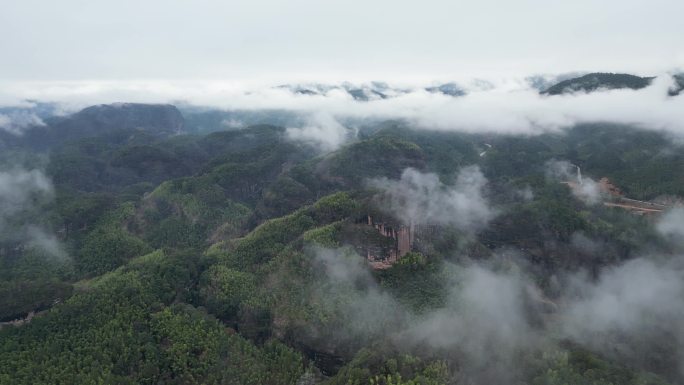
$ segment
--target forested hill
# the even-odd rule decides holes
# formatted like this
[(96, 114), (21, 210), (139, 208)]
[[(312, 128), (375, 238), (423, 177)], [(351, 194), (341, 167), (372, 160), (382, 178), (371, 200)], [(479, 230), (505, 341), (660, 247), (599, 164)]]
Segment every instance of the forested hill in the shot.
[[(48, 120), (19, 137), (3, 137), (0, 200), (0, 384), (674, 384), (682, 381), (681, 272), (677, 205), (684, 194), (684, 147), (664, 132), (609, 124), (581, 124), (560, 132), (523, 136), (433, 131), (400, 122), (367, 123), (354, 139), (331, 152), (294, 139), (284, 127), (265, 124), (201, 134), (187, 134), (183, 115), (173, 106), (126, 104), (90, 107), (74, 115)], [(624, 296), (636, 286), (649, 289), (641, 296)]]
[(646, 87), (653, 81), (654, 77), (641, 77), (629, 74), (607, 73), (590, 73), (580, 77), (564, 80), (542, 91), (541, 94), (556, 95), (581, 91), (582, 92), (590, 92), (601, 89), (624, 89), (624, 88), (636, 90)]
[(0, 131), (0, 147), (28, 147), (39, 150), (48, 149), (69, 141), (108, 134), (113, 135), (135, 134), (156, 137), (161, 137), (184, 133), (184, 118), (178, 109), (172, 105), (164, 105), (129, 103), (118, 103), (92, 106), (72, 114), (64, 116), (59, 116), (52, 114), (42, 120), (29, 121), (22, 130), (20, 135)]

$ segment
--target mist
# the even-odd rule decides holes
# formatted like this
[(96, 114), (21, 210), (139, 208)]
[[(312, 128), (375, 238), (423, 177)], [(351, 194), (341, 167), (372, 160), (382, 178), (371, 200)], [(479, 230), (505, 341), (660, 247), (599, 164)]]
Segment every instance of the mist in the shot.
[[(439, 275), (443, 277), (445, 298), (442, 305), (423, 311), (413, 310), (376, 281), (362, 258), (349, 248), (329, 249), (317, 247), (308, 251), (324, 273), (312, 290), (316, 298), (343, 296), (346, 300), (334, 303), (335, 312), (342, 321), (335, 328), (334, 341), (384, 340), (404, 351), (410, 351), (459, 357), (459, 367), (452, 375), (467, 382), (495, 384), (511, 384), (521, 372), (520, 361), (525, 355), (543, 351), (561, 352), (570, 343), (609, 358), (647, 370), (656, 370), (672, 378), (684, 378), (684, 257), (679, 254), (666, 255), (641, 253), (630, 259), (589, 272), (581, 270), (555, 272), (548, 287), (539, 286), (535, 270), (513, 251), (499, 250), (486, 260), (452, 259), (459, 262), (441, 261)], [(461, 170), (453, 186), (444, 185), (436, 175), (407, 168), (399, 180), (377, 179), (368, 182), (382, 196), (378, 204), (406, 223), (452, 225), (465, 232), (481, 230), (497, 212), (486, 199), (486, 180), (475, 166)], [(684, 224), (684, 214), (679, 206), (655, 220), (654, 226), (662, 237), (676, 246)], [(571, 240), (573, 247), (588, 253), (600, 253), (612, 246), (583, 233), (575, 233)], [(563, 160), (546, 165), (551, 178), (575, 178), (574, 168)], [(579, 195), (589, 205), (595, 202)], [(655, 368), (653, 362), (663, 365)]]
[(582, 174), (578, 166), (564, 160), (551, 160), (546, 163), (545, 173), (547, 178), (558, 182), (567, 183), (573, 195), (578, 199), (589, 205), (593, 205), (598, 204), (602, 200), (601, 191), (598, 183), (591, 178)]
[(664, 361), (672, 363), (670, 375), (683, 376), (684, 342), (684, 272), (681, 258), (660, 262), (644, 257), (603, 269), (595, 279), (586, 274), (566, 272), (560, 281), (567, 283), (553, 302), (545, 298), (542, 290), (533, 283), (532, 274), (516, 263), (504, 267), (487, 262), (471, 262), (466, 265), (445, 263), (441, 270), (447, 280), (445, 305), (419, 314), (405, 306), (374, 281), (359, 255), (350, 255), (349, 249), (315, 249), (316, 261), (326, 267), (320, 282), (312, 288), (317, 298), (344, 296), (345, 300), (334, 303), (335, 313), (341, 322), (334, 329), (332, 339), (338, 343), (370, 339), (387, 341), (405, 351), (436, 353), (460, 356), (458, 372), (453, 375), (478, 383), (507, 384), (520, 375), (519, 361), (523, 355), (543, 350), (561, 351), (561, 341), (568, 341), (605, 356), (650, 369), (648, 357), (661, 354), (664, 345), (674, 350), (676, 357), (661, 357)]
[(302, 127), (291, 127), (291, 134), (294, 138), (321, 143), (324, 148), (332, 148), (348, 137), (348, 129), (338, 122), (347, 119), (403, 119), (418, 128), (435, 130), (533, 135), (548, 132), (556, 132), (576, 124), (586, 122), (607, 122), (632, 125), (646, 129), (663, 130), (678, 135), (684, 134), (681, 122), (684, 118), (684, 97), (668, 97), (668, 91), (673, 84), (673, 77), (664, 73), (657, 77), (650, 86), (640, 90), (621, 89), (551, 96), (543, 95), (526, 78), (463, 79), (457, 82), (465, 92), (465, 96), (453, 96), (427, 91), (426, 87), (442, 82), (398, 82), (392, 86), (403, 91), (391, 97), (365, 101), (358, 101), (338, 86), (319, 94), (300, 94), (283, 87), (275, 87), (264, 82), (198, 81), (85, 82), (7, 83), (0, 93), (0, 105), (27, 105), (26, 100), (36, 100), (58, 103), (60, 111), (75, 111), (91, 104), (118, 102), (181, 103), (227, 110), (257, 110), (272, 109), (290, 111), (309, 118), (311, 123)]
[(657, 231), (659, 232), (670, 241), (679, 245), (684, 245), (684, 208), (680, 206), (677, 206), (665, 213), (656, 224)]
[(378, 199), (380, 208), (400, 219), (404, 224), (425, 225), (452, 225), (465, 232), (477, 231), (485, 226), (495, 215), (496, 211), (490, 207), (484, 195), (484, 191), (487, 181), (478, 166), (469, 166), (461, 169), (457, 175), (455, 183), (451, 186), (443, 184), (435, 173), (424, 173), (411, 168), (404, 170), (399, 180), (391, 180), (387, 178), (379, 178), (368, 181), (368, 185), (373, 188), (378, 189), (381, 193)]
[(311, 145), (322, 153), (334, 151), (344, 144), (356, 138), (357, 130), (345, 127), (332, 116), (322, 113), (317, 113), (309, 117), (306, 124), (300, 127), (288, 127), (286, 131), (287, 137), (292, 140), (306, 143)]
[(626, 262), (618, 266), (605, 268), (597, 280), (590, 280), (586, 276), (578, 275), (572, 277), (562, 299), (561, 328), (564, 335), (596, 351), (619, 358), (645, 361), (642, 357), (646, 354), (656, 354), (660, 344), (675, 343), (678, 363), (672, 367), (680, 369), (684, 352), (684, 328), (680, 322), (684, 317), (684, 274), (681, 256), (667, 261), (659, 261), (648, 258), (640, 258)]
[(54, 190), (51, 182), (41, 169), (26, 169), (18, 167), (15, 167), (0, 171), (0, 233), (3, 241), (18, 242), (25, 244), (29, 247), (38, 249), (50, 256), (64, 258), (66, 254), (55, 235), (48, 231), (44, 223), (41, 219), (41, 206), (54, 199)]
[[(521, 373), (515, 366), (520, 355), (550, 342), (543, 341), (541, 331), (530, 311), (535, 307), (536, 289), (529, 284), (524, 271), (513, 265), (504, 268), (482, 263), (463, 265), (445, 264), (442, 268), (447, 295), (444, 306), (421, 313), (412, 310), (375, 282), (362, 258), (346, 248), (334, 249), (315, 248), (308, 251), (314, 255), (315, 266), (323, 266), (323, 274), (311, 288), (312, 297), (333, 301), (338, 324), (328, 328), (326, 337), (339, 343), (350, 343), (361, 340), (385, 341), (403, 351), (442, 353), (460, 357), (460, 366), (454, 376), (478, 383), (507, 383)], [(330, 298), (344, 298), (343, 302)], [(323, 333), (320, 329), (312, 334)]]
[(34, 113), (27, 111), (17, 110), (9, 113), (0, 113), (0, 129), (14, 135), (21, 135), (26, 128), (36, 126), (45, 126), (43, 120)]

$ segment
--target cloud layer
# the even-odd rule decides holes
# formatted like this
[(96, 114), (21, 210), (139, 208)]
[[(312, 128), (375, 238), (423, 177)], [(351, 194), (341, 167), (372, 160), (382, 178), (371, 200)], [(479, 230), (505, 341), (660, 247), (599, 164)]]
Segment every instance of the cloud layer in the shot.
[[(482, 80), (464, 78), (458, 83), (467, 93), (463, 96), (453, 96), (425, 90), (428, 86), (441, 83), (399, 83), (391, 87), (395, 91), (393, 97), (372, 99), (367, 101), (356, 100), (343, 86), (318, 87), (326, 92), (312, 94), (293, 91), (294, 87), (274, 87), (266, 83), (232, 82), (166, 82), (162, 81), (134, 82), (79, 82), (7, 83), (0, 87), (0, 105), (26, 105), (26, 99), (58, 102), (61, 110), (73, 111), (91, 104), (118, 102), (182, 102), (227, 110), (277, 110), (293, 112), (310, 121), (308, 125), (292, 127), (289, 135), (306, 141), (317, 142), (325, 148), (332, 148), (349, 136), (349, 129), (339, 122), (351, 119), (403, 119), (416, 127), (434, 130), (515, 134), (528, 135), (560, 130), (578, 123), (602, 121), (640, 126), (647, 129), (664, 130), (684, 136), (684, 96), (668, 97), (668, 89), (674, 84), (671, 76), (664, 74), (655, 79), (652, 85), (637, 91), (626, 89), (543, 97), (525, 78), (510, 78)], [(22, 124), (10, 123), (5, 116), (0, 122), (6, 129), (16, 130)], [(383, 91), (390, 96), (394, 92)], [(28, 111), (24, 116), (31, 117)]]

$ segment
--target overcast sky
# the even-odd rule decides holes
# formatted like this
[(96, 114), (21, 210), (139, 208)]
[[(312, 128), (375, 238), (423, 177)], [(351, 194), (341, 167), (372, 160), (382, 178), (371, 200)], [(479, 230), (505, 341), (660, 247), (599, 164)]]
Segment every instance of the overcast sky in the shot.
[(452, 1), (290, 0), (286, 1), (144, 0), (0, 0), (0, 81), (42, 80), (257, 79), (365, 80), (426, 79), (463, 75), (558, 73), (569, 71), (621, 71), (647, 74), (684, 66), (684, 0), (584, 0)]

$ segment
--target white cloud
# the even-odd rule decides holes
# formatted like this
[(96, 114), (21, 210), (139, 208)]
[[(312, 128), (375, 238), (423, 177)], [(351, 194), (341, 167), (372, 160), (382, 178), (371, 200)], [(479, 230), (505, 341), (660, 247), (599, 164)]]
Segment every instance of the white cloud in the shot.
[(245, 125), (242, 121), (235, 119), (226, 119), (221, 122), (223, 126), (229, 129), (237, 129), (245, 127)]
[(680, 207), (675, 207), (667, 212), (661, 217), (658, 220), (656, 224), (656, 228), (658, 232), (666, 237), (679, 242), (684, 238), (684, 208)]
[(312, 144), (318, 148), (323, 152), (329, 152), (335, 150), (355, 136), (356, 131), (345, 127), (331, 116), (327, 114), (320, 113), (312, 115), (307, 124), (301, 127), (288, 127), (286, 133), (290, 139), (301, 141)]
[(546, 173), (548, 177), (567, 183), (573, 195), (588, 205), (594, 205), (600, 203), (603, 199), (599, 183), (588, 177), (581, 174), (581, 169), (567, 161), (551, 160), (546, 163)]
[(604, 268), (597, 279), (591, 279), (585, 275), (577, 274), (571, 277), (560, 300), (561, 306), (557, 321), (562, 335), (591, 349), (623, 361), (645, 365), (657, 355), (662, 364), (671, 366), (667, 369), (684, 376), (684, 327), (681, 322), (684, 317), (684, 273), (681, 256), (667, 260), (638, 258), (613, 267)]
[(442, 183), (437, 175), (433, 173), (423, 173), (411, 168), (404, 170), (399, 180), (392, 180), (385, 178), (374, 179), (368, 182), (370, 186), (381, 190), (380, 206), (407, 224), (414, 224), (453, 225), (466, 232), (474, 232), (484, 227), (494, 216), (495, 212), (489, 205), (483, 194), (487, 180), (477, 166), (469, 166), (461, 169), (453, 186), (449, 186)]
[(36, 169), (30, 170), (16, 168), (0, 172), (0, 239), (12, 242), (22, 242), (31, 247), (37, 248), (53, 256), (62, 257), (66, 255), (56, 237), (48, 232), (42, 227), (34, 222), (41, 216), (36, 211), (41, 202), (45, 202), (53, 199), (54, 193), (52, 184), (42, 171)]
[(51, 196), (53, 192), (51, 183), (47, 177), (39, 170), (33, 170), (13, 169), (8, 171), (0, 171), (0, 231), (5, 231), (5, 227), (4, 219), (8, 217), (19, 213), (26, 209), (26, 207), (31, 205), (36, 195), (41, 196)]
[(42, 119), (32, 112), (26, 111), (14, 111), (4, 114), (0, 112), (0, 129), (15, 135), (21, 135), (25, 129), (34, 126), (44, 126), (45, 124)]
[(514, 365), (516, 354), (537, 344), (534, 328), (528, 320), (526, 305), (529, 295), (527, 285), (522, 276), (515, 272), (497, 272), (484, 266), (474, 265), (467, 267), (459, 267), (458, 278), (451, 289), (447, 306), (420, 317), (409, 327), (403, 336), (408, 342), (419, 345), (426, 343), (433, 348), (450, 351), (457, 351), (466, 357), (463, 369), (467, 375), (479, 378), (478, 383), (496, 383), (495, 379), (514, 378), (517, 370)]
[(581, 184), (572, 189), (573, 194), (580, 199), (586, 203), (590, 205), (594, 205), (600, 203), (602, 199), (600, 188), (598, 183), (593, 180), (589, 178), (585, 177)]
[[(396, 87), (412, 91), (391, 98), (358, 102), (342, 89), (333, 89), (322, 95), (306, 95), (294, 94), (286, 89), (274, 87), (265, 82), (194, 81), (80, 82), (7, 83), (0, 87), (0, 104), (15, 104), (27, 99), (59, 102), (63, 108), (73, 110), (92, 104), (121, 101), (154, 103), (185, 101), (195, 104), (225, 109), (281, 109), (316, 117), (320, 115), (338, 121), (343, 118), (404, 119), (421, 128), (473, 132), (495, 132), (527, 135), (559, 130), (577, 123), (603, 121), (635, 125), (654, 130), (666, 130), (680, 135), (684, 134), (684, 97), (667, 97), (667, 91), (673, 81), (668, 74), (657, 78), (651, 86), (637, 91), (626, 89), (572, 95), (542, 96), (522, 78), (491, 78), (492, 88), (482, 88), (465, 79), (459, 81), (468, 91), (467, 95), (458, 98), (423, 90), (425, 83), (397, 83)], [(318, 129), (304, 135), (321, 138), (329, 134), (332, 139), (325, 138), (324, 142), (334, 142), (340, 130)]]
[(660, 265), (645, 259), (636, 259), (616, 267), (606, 269), (596, 283), (581, 276), (576, 276), (571, 284), (574, 299), (564, 311), (564, 325), (566, 333), (590, 343), (593, 333), (606, 333), (610, 331), (620, 331), (636, 333), (645, 328), (649, 323), (662, 322), (666, 319), (674, 320), (684, 316), (684, 277), (681, 270), (667, 265)]

